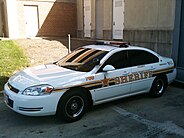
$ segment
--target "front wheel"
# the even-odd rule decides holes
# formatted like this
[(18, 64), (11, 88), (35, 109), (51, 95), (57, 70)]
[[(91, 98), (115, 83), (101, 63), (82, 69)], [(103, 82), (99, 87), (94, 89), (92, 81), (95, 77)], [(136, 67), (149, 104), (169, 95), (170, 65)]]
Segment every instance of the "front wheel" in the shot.
[(150, 92), (151, 97), (158, 97), (162, 96), (165, 90), (166, 86), (167, 82), (166, 84), (166, 79), (163, 77), (156, 77), (154, 81), (153, 82)]
[(58, 112), (61, 117), (65, 120), (69, 122), (73, 122), (78, 120), (81, 119), (84, 114), (86, 110), (87, 104), (87, 99), (85, 95), (81, 92), (74, 90), (76, 91), (68, 91), (60, 100), (58, 106)]

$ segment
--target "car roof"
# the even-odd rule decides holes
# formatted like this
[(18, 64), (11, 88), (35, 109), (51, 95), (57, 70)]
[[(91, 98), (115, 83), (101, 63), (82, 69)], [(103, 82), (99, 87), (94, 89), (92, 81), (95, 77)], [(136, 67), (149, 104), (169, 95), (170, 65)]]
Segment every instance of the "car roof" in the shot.
[(119, 45), (88, 45), (86, 46), (82, 46), (85, 48), (89, 48), (97, 50), (109, 51), (113, 51), (116, 50), (114, 51), (129, 50), (142, 50), (147, 51), (155, 55), (159, 56), (159, 54), (147, 48), (136, 46), (127, 45), (126, 47), (119, 47)]
[(86, 48), (89, 48), (98, 50), (109, 51), (113, 50), (118, 48), (118, 47), (107, 45), (89, 45), (85, 46), (82, 47)]
[(116, 49), (125, 50), (135, 49), (136, 50), (141, 50), (152, 51), (152, 50), (145, 48), (136, 46), (132, 46), (128, 45), (128, 47), (118, 47), (118, 44), (117, 46), (113, 45), (88, 45), (86, 46), (82, 46), (85, 48), (89, 48), (99, 50), (107, 51), (111, 51)]

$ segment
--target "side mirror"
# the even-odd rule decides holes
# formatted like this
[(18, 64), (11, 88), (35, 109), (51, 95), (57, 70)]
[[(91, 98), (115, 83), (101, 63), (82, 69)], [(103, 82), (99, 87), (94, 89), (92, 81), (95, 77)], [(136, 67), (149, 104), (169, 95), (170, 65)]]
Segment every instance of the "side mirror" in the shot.
[(104, 72), (112, 71), (116, 69), (111, 65), (106, 65), (103, 69)]

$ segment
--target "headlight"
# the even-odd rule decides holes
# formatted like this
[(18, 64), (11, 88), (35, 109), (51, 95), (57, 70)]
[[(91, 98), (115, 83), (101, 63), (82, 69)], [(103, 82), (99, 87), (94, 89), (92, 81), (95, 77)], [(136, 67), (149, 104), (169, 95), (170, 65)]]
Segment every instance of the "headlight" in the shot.
[(26, 88), (22, 93), (23, 95), (38, 96), (51, 94), (51, 92), (52, 92), (54, 88), (52, 86), (48, 85), (37, 85), (39, 86), (34, 86)]

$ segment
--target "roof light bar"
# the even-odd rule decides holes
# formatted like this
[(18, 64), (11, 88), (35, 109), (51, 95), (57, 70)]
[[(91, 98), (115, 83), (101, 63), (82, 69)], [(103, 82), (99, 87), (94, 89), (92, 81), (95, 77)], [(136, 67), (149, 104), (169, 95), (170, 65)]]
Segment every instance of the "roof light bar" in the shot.
[(98, 41), (97, 40), (96, 45), (112, 45), (120, 47), (129, 47), (127, 46), (131, 44), (128, 42), (118, 42), (104, 41)]
[(129, 45), (131, 43), (127, 42), (110, 42), (111, 45)]

